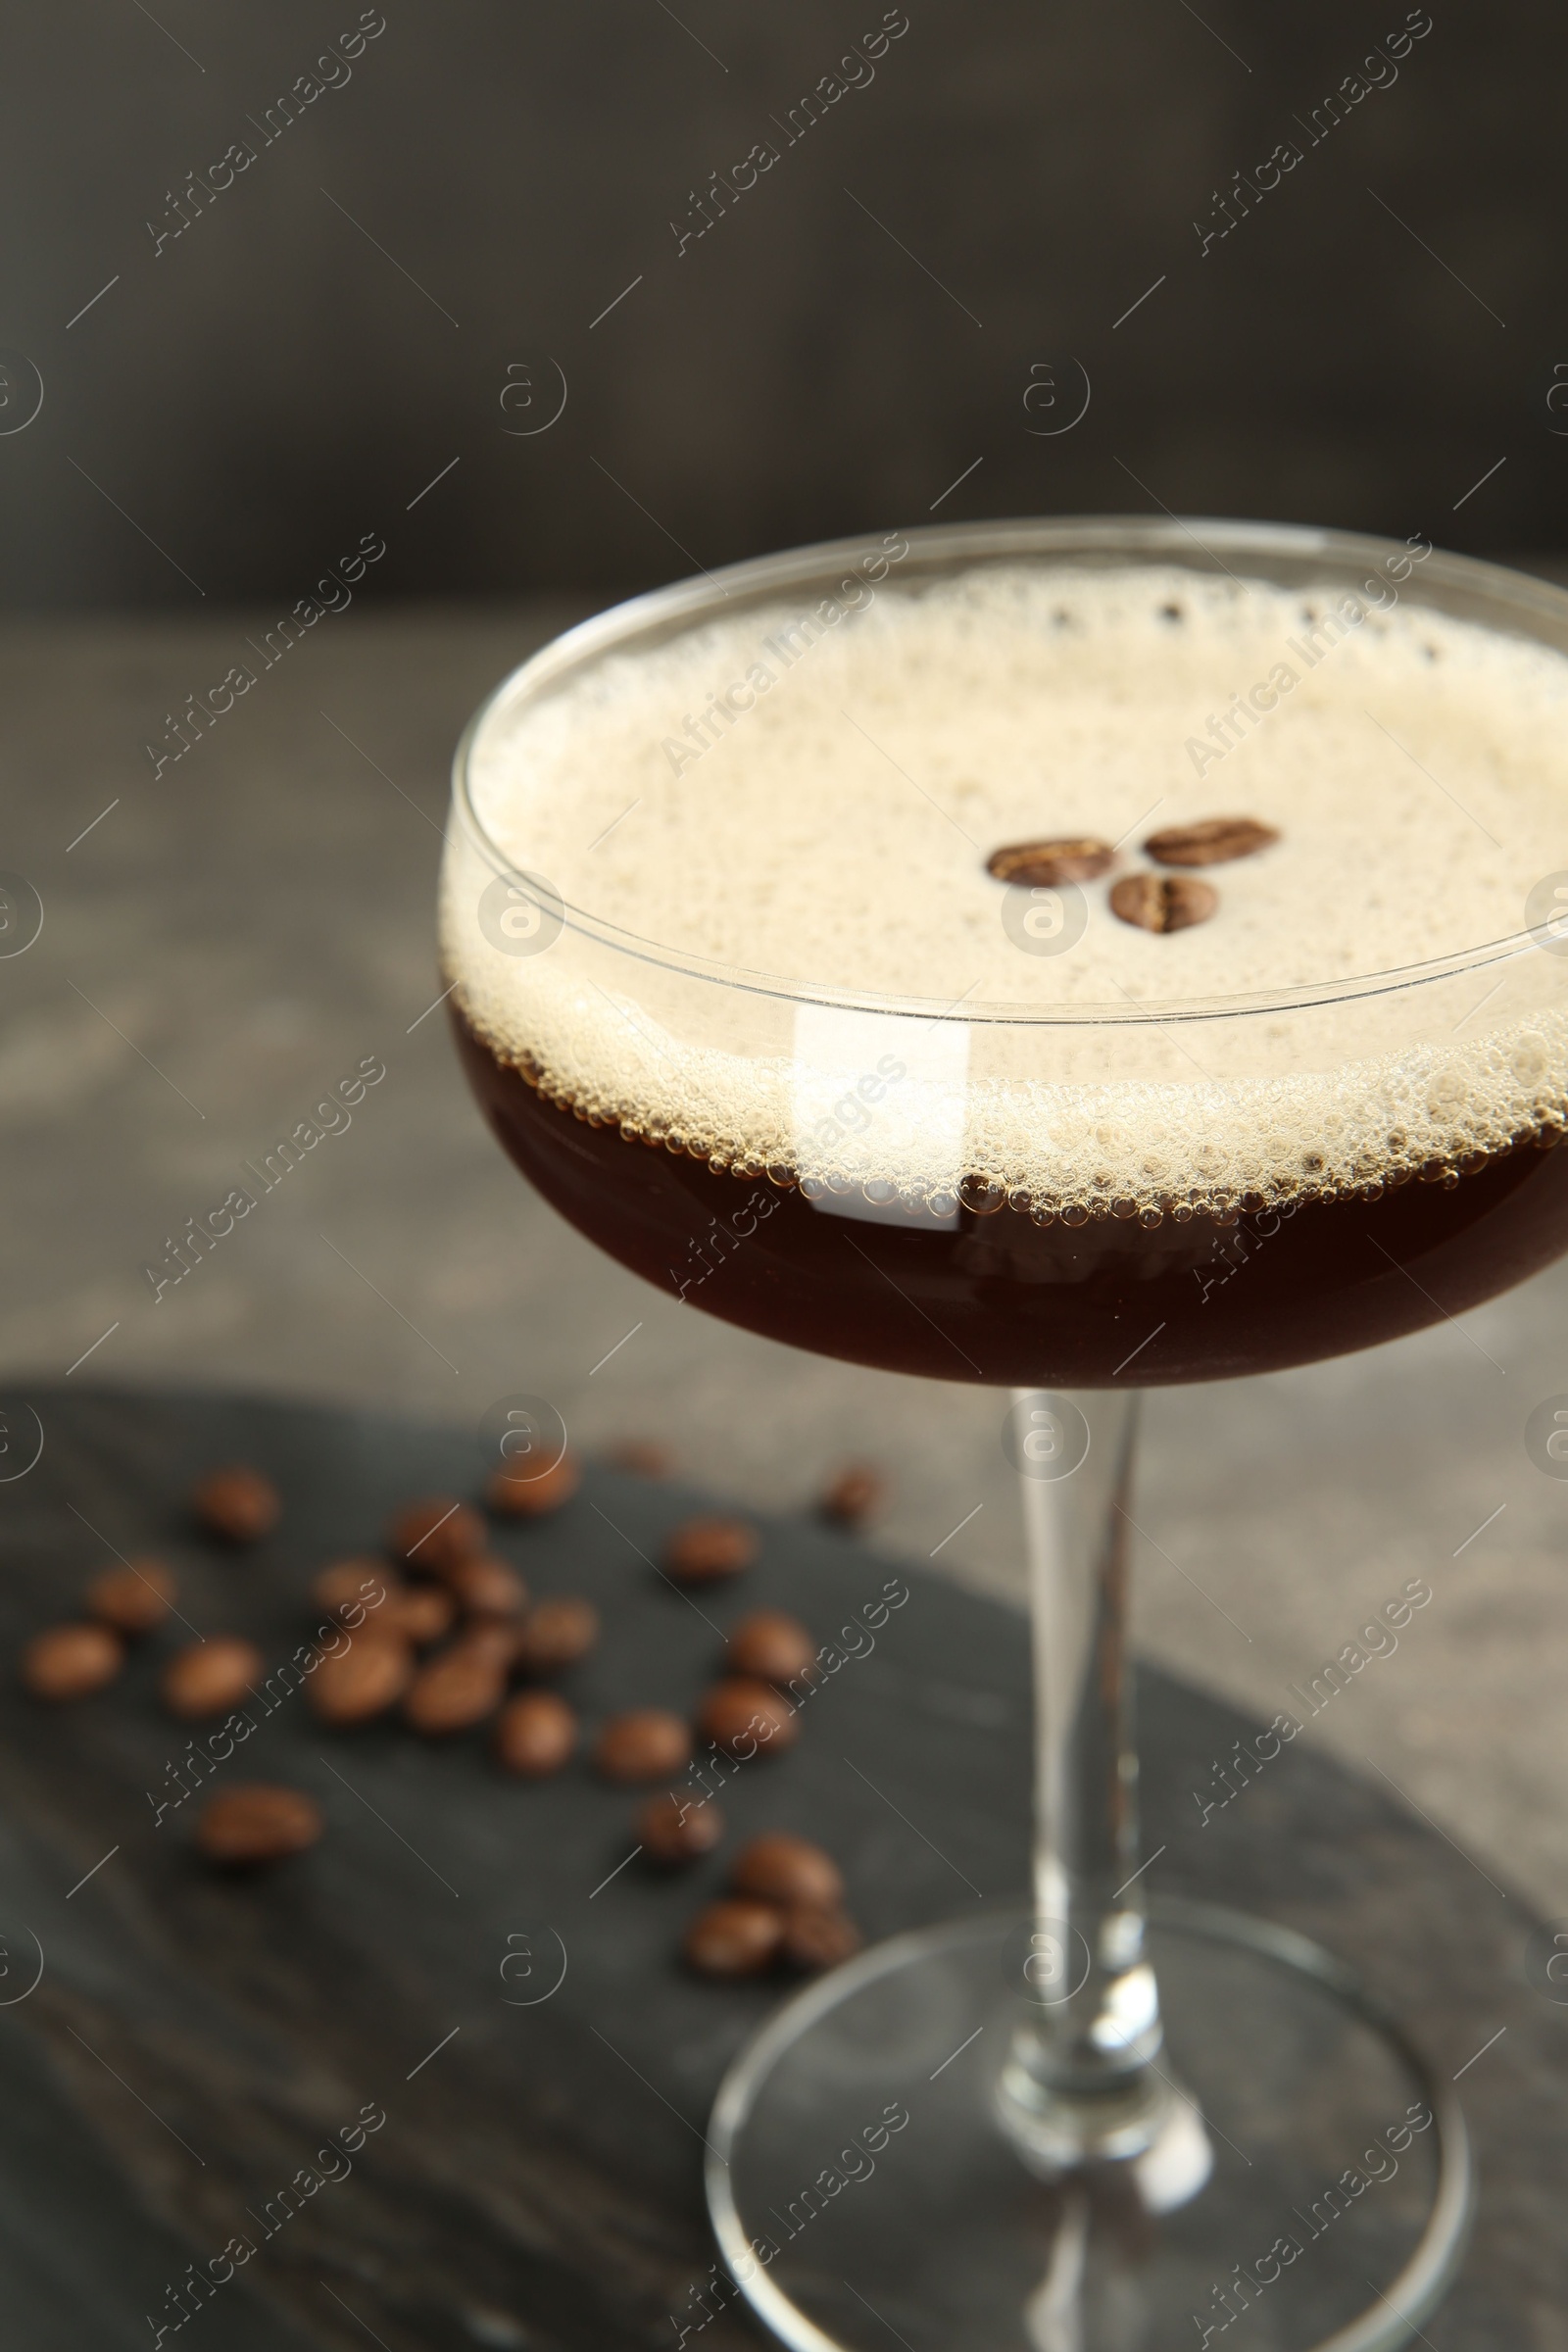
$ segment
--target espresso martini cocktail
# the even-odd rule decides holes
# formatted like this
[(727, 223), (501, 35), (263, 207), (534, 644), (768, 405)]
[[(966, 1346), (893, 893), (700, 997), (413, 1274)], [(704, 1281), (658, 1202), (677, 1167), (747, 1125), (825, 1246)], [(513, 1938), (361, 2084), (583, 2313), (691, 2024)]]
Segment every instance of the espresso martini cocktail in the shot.
[[(1568, 858), (1560, 771), (1568, 663), (1558, 652), (1423, 607), (1376, 571), (1372, 600), (1177, 568), (995, 564), (911, 590), (895, 571), (854, 611), (780, 597), (590, 662), (535, 693), (524, 671), (485, 713), (469, 752), (468, 795), (491, 855), (542, 880), (475, 914), (496, 864), (462, 841), (449, 862), (444, 954), (468, 1072), (505, 1146), (556, 1206), (625, 1264), (709, 1311), (805, 1348), (903, 1371), (1009, 1384), (1101, 1385), (1156, 1324), (1135, 1375), (1143, 1386), (1262, 1370), (1383, 1341), (1481, 1299), (1553, 1256), (1568, 1238), (1568, 1160), (1545, 1156), (1568, 1115), (1568, 1006), (1540, 969), (1479, 963), (1437, 991), (1398, 985), (1521, 932), (1530, 889)], [(719, 1022), (670, 959), (756, 999)]]
[[(1429, 547), (1261, 525), (1113, 520), (957, 526), (783, 555), (659, 592), (574, 630), (501, 685), (461, 747), (442, 884), (442, 953), (460, 1052), (486, 1117), (518, 1166), (567, 1220), (669, 1297), (775, 1340), (871, 1367), (1012, 1389), (996, 1439), (1022, 1475), (1037, 1680), (1036, 1821), (1029, 1907), (910, 1929), (797, 1995), (735, 2059), (707, 2129), (709, 2200), (724, 2261), (760, 2316), (797, 2352), (872, 2352), (891, 2331), (913, 2352), (1154, 2352), (1214, 2338), (1276, 2352), (1390, 2352), (1433, 2310), (1460, 2255), (1473, 2193), (1464, 2126), (1452, 2087), (1333, 1957), (1284, 1927), (1166, 1894), (1140, 1854), (1125, 1631), (1128, 1506), (1138, 1392), (1297, 1365), (1394, 1339), (1491, 1298), (1568, 1247), (1568, 599)], [(781, 2224), (869, 2116), (907, 2110), (908, 2127), (865, 2185)], [(1342, 2190), (1375, 2145), (1392, 2152), (1373, 2198)], [(1324, 2181), (1343, 2184), (1332, 2227), (1314, 2228)]]

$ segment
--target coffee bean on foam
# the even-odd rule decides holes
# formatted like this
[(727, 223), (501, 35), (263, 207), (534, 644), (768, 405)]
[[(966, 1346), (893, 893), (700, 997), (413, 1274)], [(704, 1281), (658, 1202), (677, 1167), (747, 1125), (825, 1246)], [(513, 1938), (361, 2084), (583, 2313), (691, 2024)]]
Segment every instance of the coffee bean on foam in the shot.
[(987, 871), (998, 880), (1031, 886), (1052, 886), (1066, 882), (1080, 883), (1097, 878), (1108, 869), (1116, 855), (1112, 845), (1087, 837), (1054, 837), (1009, 845), (993, 852), (987, 861)]
[(1124, 923), (1159, 934), (1185, 930), (1211, 919), (1219, 905), (1218, 893), (1208, 884), (1182, 876), (1137, 873), (1125, 876), (1112, 887), (1109, 898), (1110, 910)]
[(1246, 858), (1277, 843), (1282, 838), (1278, 829), (1246, 816), (1213, 818), (1191, 824), (1168, 827), (1149, 837), (1144, 844), (1146, 854), (1160, 864), (1188, 867), (1202, 867)]

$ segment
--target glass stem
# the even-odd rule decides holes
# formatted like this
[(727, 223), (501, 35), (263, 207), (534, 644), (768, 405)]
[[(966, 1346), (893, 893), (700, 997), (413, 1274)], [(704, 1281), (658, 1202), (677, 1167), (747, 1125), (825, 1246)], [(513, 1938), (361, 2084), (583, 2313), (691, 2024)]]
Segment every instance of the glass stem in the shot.
[[(1018, 1392), (1014, 1412), (1030, 1566), (1036, 1696), (1036, 1800), (1033, 1929), (1023, 1952), (1019, 2012), (998, 2094), (1003, 2125), (1037, 2169), (1054, 2173), (1092, 2158), (1134, 2157), (1158, 2135), (1173, 2090), (1155, 2062), (1163, 2040), (1157, 1991), (1148, 1953), (1140, 1859), (1130, 1661), (1126, 1646), (1128, 1505), (1139, 1398), (1136, 1392)], [(1088, 1432), (1088, 1452), (1063, 1474)]]

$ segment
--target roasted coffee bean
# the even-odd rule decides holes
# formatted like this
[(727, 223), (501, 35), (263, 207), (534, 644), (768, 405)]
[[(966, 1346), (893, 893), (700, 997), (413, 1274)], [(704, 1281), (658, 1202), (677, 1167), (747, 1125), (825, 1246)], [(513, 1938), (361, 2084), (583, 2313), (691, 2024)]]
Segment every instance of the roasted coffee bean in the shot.
[(319, 1806), (307, 1793), (289, 1787), (248, 1784), (232, 1787), (210, 1799), (198, 1818), (193, 1839), (199, 1851), (212, 1862), (232, 1867), (252, 1866), (281, 1860), (308, 1848), (319, 1839), (324, 1826)]
[(572, 1497), (580, 1483), (580, 1470), (568, 1452), (549, 1469), (533, 1477), (509, 1475), (504, 1469), (492, 1473), (485, 1488), (488, 1507), (499, 1516), (535, 1517), (552, 1513)]
[(786, 1911), (780, 1956), (788, 1965), (805, 1973), (816, 1973), (839, 1965), (861, 1948), (862, 1938), (854, 1922), (842, 1910), (800, 1905)]
[(673, 1457), (669, 1449), (656, 1442), (632, 1439), (624, 1441), (610, 1448), (605, 1457), (611, 1465), (624, 1474), (655, 1480), (668, 1477), (673, 1467)]
[(126, 1638), (134, 1638), (154, 1631), (167, 1618), (178, 1589), (172, 1573), (162, 1562), (145, 1556), (120, 1568), (106, 1569), (93, 1579), (87, 1588), (86, 1602), (93, 1617)]
[(514, 1618), (519, 1616), (527, 1603), (528, 1593), (524, 1580), (504, 1561), (488, 1556), (459, 1562), (448, 1571), (445, 1580), (465, 1614), (477, 1618)]
[(546, 1777), (560, 1770), (569, 1758), (577, 1741), (578, 1726), (575, 1711), (553, 1691), (535, 1690), (518, 1693), (505, 1704), (495, 1730), (495, 1752), (500, 1763), (509, 1771), (530, 1778)]
[(388, 1582), (387, 1597), (376, 1611), (376, 1621), (420, 1649), (442, 1639), (450, 1630), (457, 1613), (457, 1602), (447, 1587), (430, 1583), (398, 1587)]
[(1180, 877), (1141, 873), (1122, 877), (1108, 894), (1111, 910), (1121, 921), (1155, 932), (1172, 932), (1203, 922), (1212, 915), (1218, 905), (1218, 894), (1206, 883)]
[(987, 871), (1002, 882), (1037, 886), (1052, 886), (1066, 882), (1082, 882), (1095, 879), (1107, 870), (1116, 853), (1111, 846), (1090, 837), (1055, 837), (1003, 847), (988, 858)]
[(748, 1678), (732, 1678), (711, 1686), (699, 1706), (696, 1726), (703, 1737), (739, 1761), (756, 1754), (776, 1754), (793, 1744), (799, 1733), (796, 1714), (788, 1699), (765, 1682)]
[(725, 1662), (731, 1676), (756, 1679), (782, 1688), (810, 1676), (816, 1657), (816, 1646), (804, 1625), (782, 1611), (763, 1610), (746, 1616), (731, 1629), (726, 1645)]
[(482, 1660), (506, 1680), (511, 1677), (516, 1666), (522, 1625), (518, 1619), (481, 1616), (465, 1620), (459, 1627), (450, 1648)]
[(672, 1792), (650, 1798), (635, 1817), (634, 1833), (647, 1856), (658, 1863), (674, 1864), (698, 1858), (717, 1844), (723, 1834), (723, 1819), (713, 1801), (676, 1795)]
[(882, 1507), (886, 1496), (886, 1483), (881, 1473), (870, 1464), (850, 1464), (838, 1473), (821, 1495), (818, 1507), (821, 1516), (836, 1524), (851, 1527), (859, 1527)]
[(264, 1671), (262, 1652), (249, 1642), (235, 1637), (214, 1637), (188, 1644), (173, 1654), (165, 1665), (159, 1688), (165, 1704), (174, 1715), (190, 1719), (232, 1711), (240, 1705)]
[(1162, 865), (1183, 867), (1203, 867), (1248, 857), (1277, 842), (1281, 837), (1278, 829), (1247, 817), (1220, 817), (1183, 826), (1168, 827), (1148, 838), (1144, 846), (1147, 855)]
[(465, 1639), (424, 1662), (416, 1673), (404, 1702), (404, 1717), (416, 1732), (433, 1737), (447, 1736), (476, 1725), (495, 1711), (505, 1695), (505, 1669), (482, 1643)]
[(682, 1945), (687, 1960), (699, 1973), (715, 1978), (743, 1978), (760, 1974), (770, 1966), (778, 1954), (784, 1934), (784, 1916), (775, 1905), (731, 1897), (710, 1904), (691, 1921)]
[(198, 1484), (190, 1499), (195, 1516), (209, 1534), (233, 1544), (249, 1544), (268, 1533), (277, 1521), (282, 1506), (276, 1489), (263, 1474), (245, 1465), (231, 1465), (211, 1473)]
[(703, 1583), (719, 1580), (742, 1572), (754, 1562), (760, 1544), (755, 1531), (747, 1522), (734, 1517), (705, 1516), (684, 1521), (666, 1538), (662, 1564), (671, 1577), (682, 1583)]
[(818, 1845), (791, 1833), (777, 1832), (755, 1837), (736, 1854), (730, 1870), (730, 1885), (736, 1892), (785, 1905), (832, 1911), (841, 1904), (844, 1892), (843, 1875), (830, 1855)]
[(86, 1697), (113, 1680), (121, 1670), (125, 1652), (117, 1634), (104, 1624), (73, 1623), (50, 1627), (33, 1638), (24, 1649), (21, 1672), (24, 1685), (32, 1695), (57, 1703)]
[(350, 1636), (345, 1648), (323, 1652), (307, 1679), (306, 1691), (312, 1710), (324, 1722), (347, 1725), (368, 1720), (387, 1711), (407, 1691), (414, 1673), (414, 1659), (409, 1644), (395, 1633), (367, 1625)]
[(517, 1663), (524, 1672), (538, 1675), (559, 1671), (576, 1662), (591, 1650), (599, 1638), (600, 1620), (598, 1609), (584, 1597), (573, 1595), (551, 1595), (540, 1599), (526, 1615), (519, 1632), (516, 1655)]
[(481, 1555), (488, 1536), (481, 1514), (450, 1496), (433, 1496), (411, 1503), (396, 1514), (387, 1533), (392, 1555), (423, 1574), (441, 1576), (463, 1561)]
[(352, 1557), (335, 1562), (322, 1569), (313, 1581), (310, 1597), (333, 1619), (382, 1609), (390, 1596), (395, 1581), (382, 1563), (371, 1557)]
[(602, 1775), (613, 1781), (629, 1784), (668, 1778), (690, 1759), (692, 1741), (689, 1724), (665, 1709), (648, 1708), (624, 1712), (604, 1723), (594, 1747), (594, 1763)]

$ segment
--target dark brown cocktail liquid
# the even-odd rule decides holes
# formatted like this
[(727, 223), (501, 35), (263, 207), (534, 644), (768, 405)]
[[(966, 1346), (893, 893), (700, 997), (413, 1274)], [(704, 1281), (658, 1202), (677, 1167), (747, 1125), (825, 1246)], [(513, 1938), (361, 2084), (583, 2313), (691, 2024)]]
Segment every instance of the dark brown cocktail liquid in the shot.
[(1151, 1229), (1112, 1217), (1043, 1228), (1004, 1203), (984, 1214), (962, 1207), (952, 1231), (835, 1214), (763, 1176), (748, 1181), (573, 1115), (494, 1055), (454, 1011), (464, 1065), (492, 1129), (520, 1169), (555, 1207), (593, 1242), (661, 1289), (727, 1321), (799, 1348), (886, 1370), (1013, 1387), (1151, 1386), (1228, 1378), (1301, 1364), (1386, 1342), (1464, 1311), (1544, 1266), (1568, 1249), (1568, 1151), (1555, 1151), (1556, 1131), (1524, 1137), (1469, 1174), (1399, 1182), (1376, 1199), (1308, 1200), (1217, 1222), (1201, 1215)]

